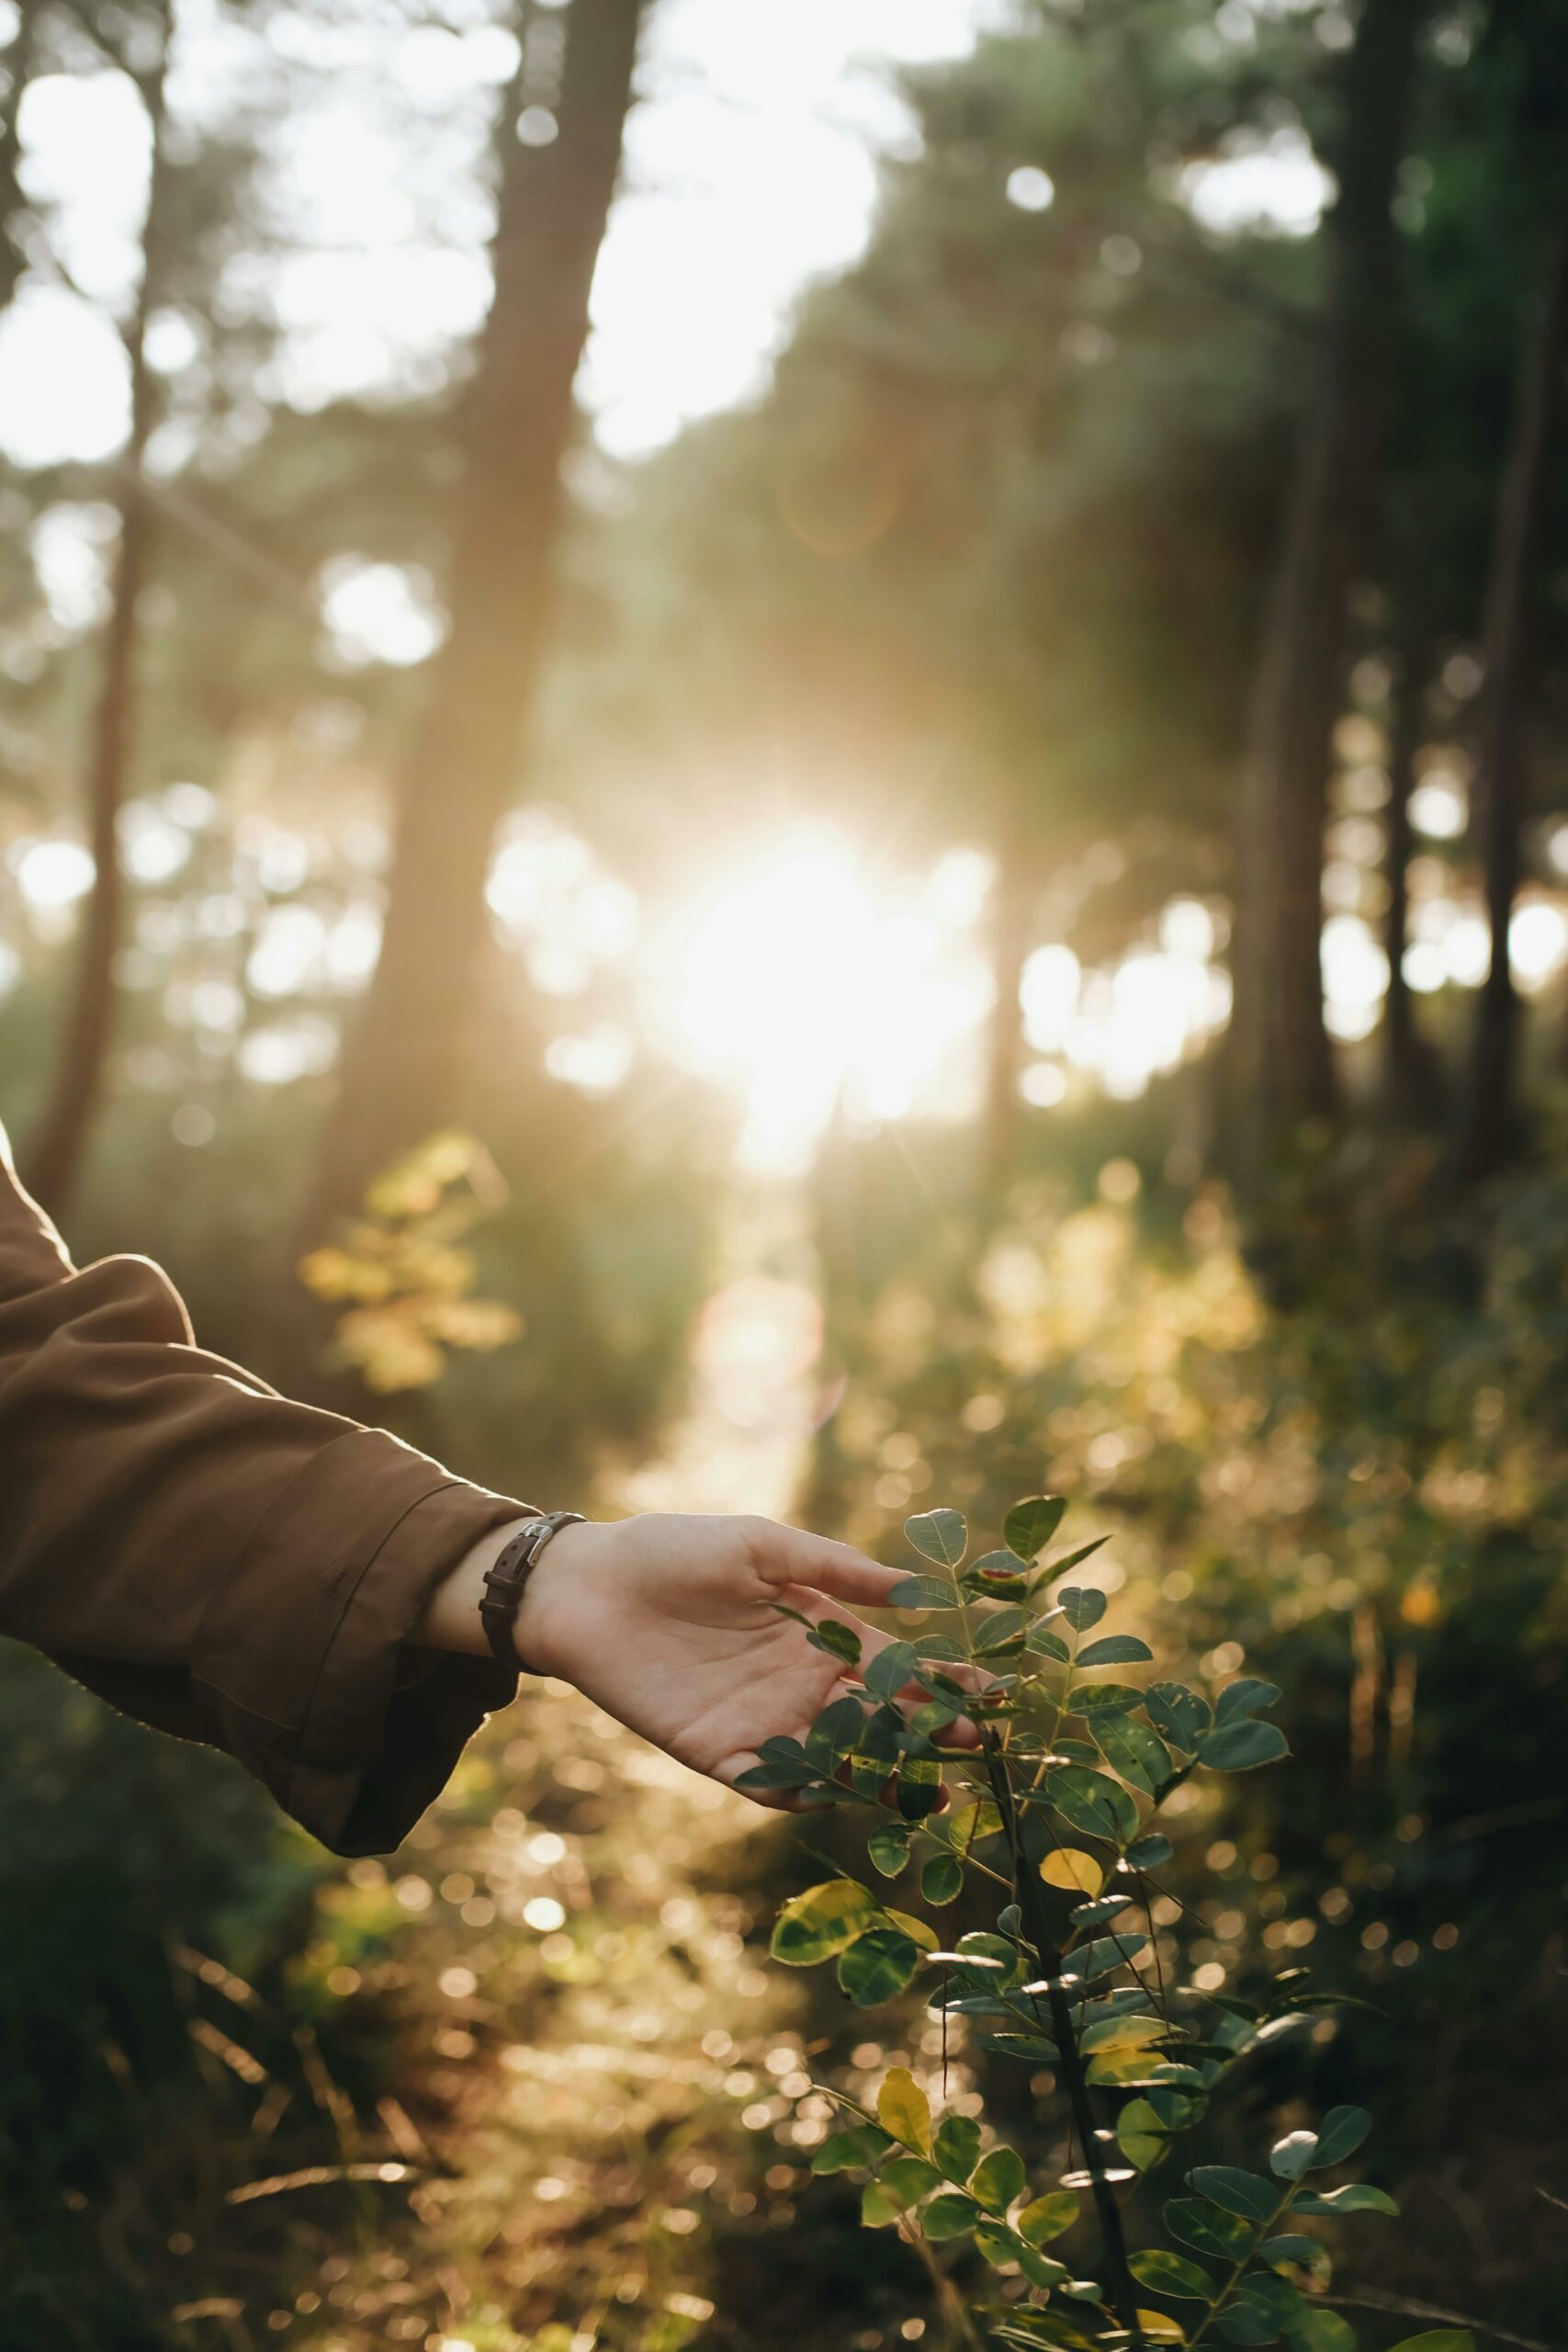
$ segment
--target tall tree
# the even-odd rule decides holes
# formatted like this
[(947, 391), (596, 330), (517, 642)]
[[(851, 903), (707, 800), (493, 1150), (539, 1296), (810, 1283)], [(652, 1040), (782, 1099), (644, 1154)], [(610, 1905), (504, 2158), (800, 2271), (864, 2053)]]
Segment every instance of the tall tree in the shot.
[(997, 994), (989, 1026), (981, 1170), (984, 1193), (991, 1201), (999, 1200), (1015, 1163), (1020, 1123), (1020, 1085), (1026, 1051), (1021, 992), (1024, 970), (1033, 941), (1034, 905), (1032, 842), (1021, 821), (1003, 845), (993, 896), (991, 945)]
[(380, 960), (360, 1022), (347, 1049), (338, 1102), (327, 1136), (318, 1204), (340, 1202), (391, 1154), (452, 1115), (457, 1102), (484, 926), (484, 883), (496, 827), (514, 799), (551, 607), (552, 575), (562, 508), (561, 466), (573, 424), (573, 387), (588, 330), (591, 279), (617, 179), (644, 0), (573, 0), (554, 136), (542, 145), (514, 136), (528, 55), (502, 114), (491, 304), (456, 428), (464, 471), (446, 584), (450, 626), (400, 789), (398, 832)]
[(101, 1089), (113, 1014), (113, 966), (119, 939), (123, 888), (117, 828), (133, 748), (137, 682), (138, 605), (147, 577), (154, 516), (144, 473), (144, 456), (155, 420), (156, 383), (146, 355), (148, 323), (158, 299), (161, 254), (171, 181), (166, 127), (166, 92), (173, 29), (171, 0), (160, 0), (147, 28), (147, 62), (143, 62), (141, 36), (119, 62), (139, 90), (149, 125), (150, 169), (139, 281), (122, 336), (130, 373), (130, 434), (117, 468), (118, 534), (85, 775), (88, 829), (95, 866), (50, 1098), (25, 1155), (25, 1172), (35, 1193), (57, 1215), (68, 1208)]
[(1339, 708), (1348, 601), (1374, 517), (1388, 388), (1397, 239), (1391, 209), (1405, 135), (1424, 0), (1366, 0), (1344, 78), (1337, 198), (1326, 220), (1326, 277), (1321, 352), (1265, 616), (1245, 752), (1239, 824), (1235, 1000), (1231, 1067), (1235, 1135), (1244, 1163), (1252, 1165), (1301, 1120), (1333, 1109), (1335, 1080), (1323, 1008), (1320, 962), (1322, 847), (1332, 734)]
[(1384, 920), (1384, 944), (1390, 969), (1381, 1042), (1385, 1105), (1398, 1121), (1407, 1121), (1427, 1115), (1432, 1108), (1437, 1082), (1430, 1057), (1416, 1024), (1413, 994), (1404, 966), (1409, 940), (1410, 866), (1415, 847), (1410, 802), (1416, 780), (1416, 758), (1422, 742), (1428, 659), (1424, 648), (1409, 647), (1402, 655), (1393, 690), (1388, 761), (1389, 794), (1383, 873), (1388, 893)]
[(1535, 621), (1540, 567), (1561, 434), (1564, 365), (1568, 358), (1568, 217), (1555, 226), (1543, 258), (1533, 330), (1520, 368), (1510, 447), (1500, 486), (1483, 639), (1484, 678), (1478, 723), (1475, 772), (1476, 837), (1482, 861), (1492, 950), (1472, 1033), (1460, 1148), (1461, 1170), (1472, 1179), (1487, 1173), (1506, 1152), (1517, 1121), (1518, 1001), (1510, 966), (1509, 930), (1522, 868), (1522, 839), (1529, 789), (1526, 735), (1536, 635)]

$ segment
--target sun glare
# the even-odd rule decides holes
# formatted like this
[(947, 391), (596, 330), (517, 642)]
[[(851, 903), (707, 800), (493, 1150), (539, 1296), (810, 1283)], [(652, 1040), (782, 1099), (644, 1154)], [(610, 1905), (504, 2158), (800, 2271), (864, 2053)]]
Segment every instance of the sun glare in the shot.
[(738, 1085), (746, 1103), (739, 1159), (753, 1170), (798, 1171), (808, 1161), (838, 1103), (859, 1125), (901, 1117), (917, 1102), (940, 1112), (944, 1067), (954, 1046), (981, 1023), (991, 1003), (991, 977), (972, 933), (987, 876), (973, 853), (956, 853), (911, 883), (876, 885), (841, 842), (814, 836), (754, 849), (739, 870), (716, 876), (690, 906), (670, 918), (663, 944), (660, 1020), (671, 1051), (689, 1069)]

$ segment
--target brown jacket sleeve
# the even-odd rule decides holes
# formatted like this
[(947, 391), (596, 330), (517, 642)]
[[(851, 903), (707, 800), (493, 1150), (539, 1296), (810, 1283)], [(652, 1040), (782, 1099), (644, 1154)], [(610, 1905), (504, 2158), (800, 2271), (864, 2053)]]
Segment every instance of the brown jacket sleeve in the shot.
[(389, 1435), (281, 1398), (249, 1374), (196, 1349), (180, 1299), (148, 1261), (118, 1257), (77, 1272), (50, 1223), (19, 1185), (0, 1128), (0, 1632), (33, 1644), (99, 1695), (151, 1725), (230, 1751), (314, 1835), (340, 1852), (382, 1851), (397, 1843), (437, 1792), (483, 1715), (511, 1700), (517, 1676), (496, 1661), (404, 1649), (430, 1594), (477, 1539), (525, 1507), (468, 1485)]

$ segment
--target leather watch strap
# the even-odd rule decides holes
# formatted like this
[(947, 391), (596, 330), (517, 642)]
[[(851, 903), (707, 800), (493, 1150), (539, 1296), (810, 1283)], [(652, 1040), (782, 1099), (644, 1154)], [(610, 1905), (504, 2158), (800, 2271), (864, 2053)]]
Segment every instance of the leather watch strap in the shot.
[(529, 1575), (544, 1548), (562, 1527), (583, 1521), (585, 1514), (563, 1511), (531, 1517), (507, 1543), (485, 1574), (479, 1614), (491, 1651), (504, 1663), (514, 1666), (519, 1663), (513, 1638), (513, 1630)]

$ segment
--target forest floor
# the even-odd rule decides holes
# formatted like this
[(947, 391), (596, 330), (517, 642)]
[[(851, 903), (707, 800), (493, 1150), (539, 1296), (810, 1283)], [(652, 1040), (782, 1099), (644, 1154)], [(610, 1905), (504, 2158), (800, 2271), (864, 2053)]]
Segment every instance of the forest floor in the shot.
[[(801, 2029), (802, 1986), (747, 1941), (770, 1923), (757, 1883), (775, 1872), (790, 1841), (785, 1827), (639, 1742), (564, 1684), (533, 1688), (478, 1742), (441, 1802), (391, 1860), (352, 1863), (318, 1887), (316, 1928), (302, 1960), (332, 2008), (353, 2005), (379, 2048), (355, 2094), (333, 2087), (344, 2162), (390, 2161), (408, 2168), (398, 2183), (277, 2188), (301, 2204), (299, 2236), (324, 2250), (288, 2304), (210, 2313), (231, 2341), (345, 2352), (407, 2344), (433, 2352), (586, 2352), (601, 2342), (671, 2352), (700, 2331), (711, 2341), (773, 2341), (774, 2330), (724, 2309), (726, 2278), (793, 2269), (800, 2319), (820, 2294), (784, 2256), (776, 2234), (797, 2221), (793, 2193), (829, 2110), (813, 2097)], [(758, 1235), (739, 1227), (727, 1252), (727, 1275), (699, 1322), (685, 1407), (651, 1459), (608, 1485), (604, 1508), (793, 1512), (810, 1456), (817, 1308), (808, 1290), (755, 1272)], [(191, 2342), (213, 2342), (197, 2301), (184, 2305)], [(344, 2193), (359, 2200), (345, 2232)]]

